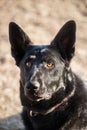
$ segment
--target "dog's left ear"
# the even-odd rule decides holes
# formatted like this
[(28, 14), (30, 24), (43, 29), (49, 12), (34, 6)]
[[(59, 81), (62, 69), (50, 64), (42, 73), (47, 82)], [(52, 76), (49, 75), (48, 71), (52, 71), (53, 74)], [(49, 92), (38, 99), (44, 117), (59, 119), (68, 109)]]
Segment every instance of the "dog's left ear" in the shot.
[(25, 53), (25, 52), (29, 45), (33, 44), (32, 43), (28, 36), (27, 35), (21, 28), (22, 27), (19, 27), (16, 23), (12, 22), (9, 24), (9, 38), (11, 45), (11, 51), (12, 55), (15, 59), (17, 65), (19, 66), (19, 64)]
[(75, 45), (73, 44), (75, 44), (76, 26), (75, 22), (72, 20), (70, 21), (68, 21), (60, 30), (52, 42), (52, 45), (56, 47), (60, 53), (63, 59), (66, 60), (70, 61), (74, 54), (75, 49)]

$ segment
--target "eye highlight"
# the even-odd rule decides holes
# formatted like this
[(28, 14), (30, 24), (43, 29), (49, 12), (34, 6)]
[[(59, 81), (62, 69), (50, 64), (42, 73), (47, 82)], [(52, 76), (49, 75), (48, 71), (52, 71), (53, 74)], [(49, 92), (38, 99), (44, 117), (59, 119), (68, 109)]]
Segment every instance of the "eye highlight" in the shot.
[(27, 63), (26, 61), (26, 65), (29, 69), (31, 65), (31, 62), (28, 61)]

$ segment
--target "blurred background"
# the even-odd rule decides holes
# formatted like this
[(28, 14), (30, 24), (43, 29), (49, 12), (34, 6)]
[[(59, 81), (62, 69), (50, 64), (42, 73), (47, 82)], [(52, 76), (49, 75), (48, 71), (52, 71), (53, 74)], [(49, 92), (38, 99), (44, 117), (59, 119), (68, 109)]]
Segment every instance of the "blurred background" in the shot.
[(36, 44), (44, 44), (48, 43), (49, 44), (50, 42), (54, 37), (58, 31), (63, 25), (66, 22), (71, 19), (76, 21), (77, 26), (77, 30), (76, 37), (77, 35), (76, 42), (76, 52), (71, 65), (74, 72), (75, 72), (83, 78), (86, 79), (87, 75), (87, 0), (72, 0), (74, 1), (68, 0), (17, 0), (0, 0), (0, 130), (23, 130), (24, 128), (22, 124), (21, 118), (19, 113), (20, 113), (22, 108), (20, 103), (19, 94), (19, 77), (20, 73), (18, 67), (15, 66), (15, 62), (13, 58), (11, 56), (9, 40), (8, 35), (8, 30), (9, 22), (13, 21), (20, 25), (28, 35), (32, 41)]

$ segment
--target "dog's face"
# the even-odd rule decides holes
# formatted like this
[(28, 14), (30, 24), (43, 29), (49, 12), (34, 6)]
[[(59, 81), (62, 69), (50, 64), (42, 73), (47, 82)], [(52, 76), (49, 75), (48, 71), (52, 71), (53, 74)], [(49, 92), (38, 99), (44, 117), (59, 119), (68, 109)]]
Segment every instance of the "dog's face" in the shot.
[(65, 88), (63, 84), (61, 83), (62, 81), (62, 76), (64, 69), (64, 64), (62, 59), (59, 53), (58, 53), (53, 49), (49, 46), (31, 46), (30, 48), (25, 55), (20, 64), (21, 72), (21, 81), (24, 87), (25, 94), (29, 99), (33, 101), (48, 100), (53, 97), (55, 93), (60, 89), (60, 90)]
[[(41, 104), (47, 105), (43, 108), (47, 109), (51, 106), (55, 104), (56, 102), (59, 103), (66, 97), (70, 94), (73, 89), (73, 87), (67, 88), (67, 80), (69, 85), (73, 82), (73, 78), (70, 72), (71, 71), (69, 67), (70, 62), (72, 57), (73, 57), (75, 48), (74, 46), (75, 40), (75, 23), (74, 21), (70, 21), (66, 23), (59, 32), (51, 43), (50, 45), (45, 45), (47, 46), (42, 45), (38, 45), (34, 46), (29, 38), (25, 33), (18, 25), (14, 23), (10, 23), (9, 30), (9, 37), (11, 45), (12, 56), (15, 58), (17, 66), (21, 67), (20, 68), (21, 77), (21, 81), (24, 91), (24, 95), (28, 101), (32, 102), (34, 105), (31, 106), (37, 109), (38, 109), (38, 105), (39, 107), (39, 109), (44, 109), (40, 107)], [(36, 107), (35, 105), (36, 103)]]

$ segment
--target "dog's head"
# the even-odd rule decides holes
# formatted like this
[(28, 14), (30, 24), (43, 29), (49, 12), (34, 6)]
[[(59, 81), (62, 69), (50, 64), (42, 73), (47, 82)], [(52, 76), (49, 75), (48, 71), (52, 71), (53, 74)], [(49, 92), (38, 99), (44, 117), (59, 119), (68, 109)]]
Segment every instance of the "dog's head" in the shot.
[(24, 96), (28, 98), (25, 99), (27, 100), (34, 103), (34, 110), (36, 106), (38, 109), (43, 109), (43, 107), (41, 108), (40, 106), (41, 104), (45, 104), (44, 109), (49, 107), (57, 103), (61, 103), (60, 102), (67, 97), (69, 97), (73, 90), (73, 85), (71, 85), (73, 82), (73, 78), (69, 65), (72, 58), (74, 54), (75, 48), (75, 44), (74, 46), (75, 40), (75, 36), (76, 26), (74, 21), (69, 21), (63, 26), (54, 39), (51, 43), (50, 45), (33, 45), (33, 44), (30, 39), (20, 27), (16, 24), (12, 22), (10, 23), (9, 28), (9, 40), (10, 38), (12, 56), (14, 57), (17, 65), (18, 66), (20, 67), (21, 79), (21, 83), (23, 87), (24, 91)]

